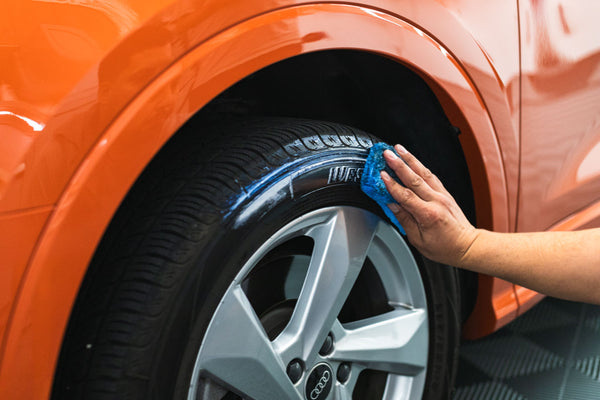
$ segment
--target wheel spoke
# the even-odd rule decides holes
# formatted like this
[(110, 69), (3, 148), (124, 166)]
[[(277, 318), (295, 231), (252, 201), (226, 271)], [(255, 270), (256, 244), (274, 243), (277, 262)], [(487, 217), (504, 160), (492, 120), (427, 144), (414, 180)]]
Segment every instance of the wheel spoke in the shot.
[(423, 370), (427, 365), (428, 333), (427, 311), (420, 309), (412, 310), (398, 309), (385, 314), (344, 325), (344, 331), (337, 341), (335, 350), (331, 357), (336, 360), (359, 363), (367, 368), (403, 375), (414, 376)]
[(334, 387), (334, 399), (337, 400), (351, 400), (352, 398), (352, 391), (349, 387), (343, 386), (345, 385), (336, 384)]
[(308, 362), (315, 357), (329, 331), (332, 327), (362, 267), (377, 225), (377, 218), (360, 210), (352, 208), (337, 209), (333, 217), (326, 222), (312, 228), (308, 233), (315, 243), (311, 260), (297, 304), (289, 324), (273, 343), (285, 362), (297, 356)]
[(285, 371), (286, 367), (274, 350), (260, 322), (241, 288), (235, 287), (227, 292), (218, 308), (208, 329), (198, 357), (197, 364), (203, 372), (232, 390), (250, 398), (261, 399), (298, 399), (302, 397), (290, 381)]
[(334, 400), (351, 400), (353, 392), (357, 382), (359, 376), (364, 367), (357, 365), (353, 365), (351, 374), (348, 381), (343, 384), (336, 382), (334, 388)]

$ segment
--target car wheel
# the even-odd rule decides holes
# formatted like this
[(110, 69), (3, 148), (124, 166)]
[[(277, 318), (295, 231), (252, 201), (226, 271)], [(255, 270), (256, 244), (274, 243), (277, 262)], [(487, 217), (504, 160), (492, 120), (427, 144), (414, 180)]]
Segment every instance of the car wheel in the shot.
[(262, 119), (213, 128), (202, 135), (187, 131), (166, 146), (139, 180), (117, 214), (97, 252), (81, 290), (69, 325), (57, 371), (54, 390), (55, 398), (208, 399), (408, 399), (448, 397), (453, 380), (460, 326), (459, 281), (454, 269), (432, 263), (413, 250), (371, 201), (359, 191), (360, 176), (369, 148), (377, 139), (358, 130), (335, 124), (289, 119)]

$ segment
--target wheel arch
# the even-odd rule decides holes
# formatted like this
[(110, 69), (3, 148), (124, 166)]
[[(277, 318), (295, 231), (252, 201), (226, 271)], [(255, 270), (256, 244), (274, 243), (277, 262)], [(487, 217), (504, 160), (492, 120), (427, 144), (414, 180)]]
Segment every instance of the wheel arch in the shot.
[[(298, 54), (327, 49), (348, 48), (376, 53), (402, 62), (421, 75), (436, 94), (451, 122), (462, 131), (461, 140), (473, 180), (478, 218), (486, 227), (507, 230), (509, 218), (503, 164), (493, 126), (483, 101), (467, 73), (444, 47), (418, 28), (400, 19), (371, 9), (342, 5), (313, 5), (283, 9), (248, 20), (204, 42), (172, 65), (141, 92), (118, 116), (95, 144), (65, 189), (41, 236), (24, 278), (6, 334), (0, 386), (7, 394), (38, 398), (47, 397), (64, 330), (78, 289), (97, 244), (120, 203), (142, 170), (168, 139), (199, 110), (233, 83), (266, 66)], [(347, 36), (344, 27), (348, 24), (371, 35)], [(324, 16), (328, 20), (327, 29), (321, 24)], [(19, 385), (26, 379), (31, 385)], [(146, 132), (142, 141), (139, 132)]]

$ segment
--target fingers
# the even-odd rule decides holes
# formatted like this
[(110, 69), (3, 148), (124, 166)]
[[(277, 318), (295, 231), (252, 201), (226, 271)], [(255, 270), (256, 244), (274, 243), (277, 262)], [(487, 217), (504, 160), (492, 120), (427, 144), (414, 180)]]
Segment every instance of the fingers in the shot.
[(403, 161), (419, 176), (433, 189), (438, 191), (445, 190), (440, 180), (413, 155), (409, 152), (401, 145), (397, 143), (394, 147), (400, 156)]
[(411, 236), (416, 229), (418, 232), (418, 227), (417, 223), (411, 214), (405, 210), (402, 206), (392, 203), (387, 205), (397, 218), (397, 219), (400, 224), (404, 229), (409, 236)]
[(381, 177), (389, 193), (400, 205), (402, 207), (412, 215), (418, 214), (423, 207), (424, 200), (418, 196), (410, 189), (404, 187), (391, 178), (387, 172), (383, 171), (381, 173)]
[(395, 155), (392, 151), (386, 150), (384, 153), (384, 157), (387, 163), (406, 187), (410, 189), (418, 196), (422, 199), (428, 201), (435, 199), (435, 192), (426, 180), (418, 174), (408, 165), (402, 159)]

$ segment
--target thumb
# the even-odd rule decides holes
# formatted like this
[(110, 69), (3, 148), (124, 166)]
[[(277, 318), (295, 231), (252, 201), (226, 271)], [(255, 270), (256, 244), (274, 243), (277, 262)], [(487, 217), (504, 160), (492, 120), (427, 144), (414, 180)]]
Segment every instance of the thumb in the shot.
[(411, 233), (414, 233), (416, 229), (418, 232), (418, 226), (413, 216), (400, 205), (395, 203), (391, 203), (387, 205), (394, 215), (395, 215), (399, 222), (405, 230), (408, 236), (412, 236)]

